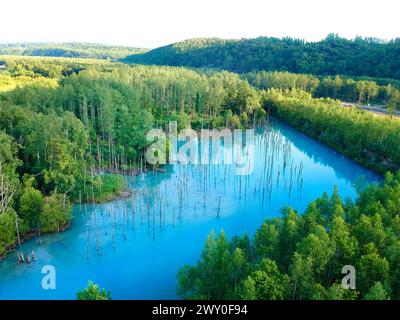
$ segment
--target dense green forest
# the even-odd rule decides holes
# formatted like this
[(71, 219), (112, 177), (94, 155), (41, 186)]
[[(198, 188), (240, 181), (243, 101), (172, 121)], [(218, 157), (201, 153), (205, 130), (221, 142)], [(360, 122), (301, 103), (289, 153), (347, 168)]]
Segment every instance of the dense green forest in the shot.
[(397, 39), (387, 42), (372, 38), (348, 40), (332, 34), (320, 42), (306, 42), (302, 40), (287, 38), (282, 39), (263, 37), (252, 39), (231, 40), (213, 39), (196, 39), (188, 40), (152, 50), (145, 53), (128, 57), (124, 60), (131, 63), (211, 68), (216, 68), (241, 73), (256, 71), (287, 71), (297, 73), (324, 75), (368, 76), (373, 77), (400, 79), (400, 41)]
[[(125, 179), (98, 173), (105, 172), (126, 174), (144, 164), (143, 156), (147, 146), (145, 136), (150, 128), (164, 126), (168, 120), (177, 120), (180, 127), (187, 127), (191, 122), (194, 127), (215, 127), (222, 126), (239, 127), (247, 124), (248, 118), (261, 120), (265, 118), (265, 111), (261, 108), (259, 92), (235, 74), (224, 72), (209, 77), (195, 72), (179, 68), (135, 67), (92, 61), (45, 59), (34, 59), (6, 58), (7, 70), (1, 74), (0, 78), (7, 78), (6, 88), (0, 86), (0, 120), (1, 140), (0, 160), (2, 164), (0, 194), (2, 201), (0, 220), (0, 255), (16, 242), (17, 229), (20, 236), (31, 233), (57, 231), (68, 225), (71, 214), (70, 201), (106, 201), (125, 190)], [(33, 81), (21, 81), (22, 76)]]
[[(261, 227), (252, 240), (245, 236), (228, 241), (223, 234), (216, 238), (210, 235), (201, 262), (195, 267), (186, 267), (180, 272), (179, 293), (186, 298), (312, 299), (341, 298), (399, 298), (400, 290), (396, 268), (400, 263), (398, 254), (400, 225), (397, 209), (400, 196), (400, 176), (394, 174), (400, 167), (400, 122), (396, 118), (376, 116), (355, 108), (344, 108), (336, 98), (365, 102), (379, 99), (398, 107), (396, 84), (380, 83), (367, 79), (354, 80), (343, 77), (318, 77), (280, 72), (250, 73), (242, 76), (229, 72), (207, 72), (176, 67), (133, 66), (101, 60), (11, 57), (2, 57), (8, 67), (0, 72), (0, 257), (25, 237), (42, 232), (57, 232), (67, 227), (71, 219), (72, 203), (81, 201), (102, 202), (122, 194), (126, 188), (125, 176), (143, 167), (145, 149), (149, 146), (144, 137), (150, 128), (163, 128), (169, 120), (177, 120), (180, 128), (190, 126), (194, 128), (247, 127), (263, 123), (268, 115), (272, 115), (326, 144), (363, 165), (383, 173), (390, 171), (381, 187), (372, 186), (362, 191), (356, 203), (340, 201), (336, 190), (331, 198), (326, 195), (312, 203), (302, 216), (291, 209), (285, 209), (281, 218), (268, 221)], [(357, 267), (360, 284), (357, 291), (342, 290), (337, 281), (341, 278), (339, 267), (351, 260)], [(110, 298), (109, 294), (92, 283), (77, 296), (83, 299)]]
[(400, 169), (400, 149), (397, 142), (400, 138), (400, 121), (396, 118), (380, 117), (356, 108), (345, 108), (341, 106), (339, 101), (331, 99), (315, 99), (307, 92), (297, 89), (290, 90), (270, 89), (263, 94), (263, 106), (270, 113), (293, 127), (326, 144), (362, 165), (382, 173), (389, 171), (395, 172)]
[[(315, 299), (322, 300), (363, 299), (377, 300), (400, 299), (399, 264), (400, 266), (400, 219), (398, 211), (400, 204), (400, 173), (396, 175), (387, 174), (381, 186), (370, 186), (360, 192), (359, 198), (355, 201), (341, 201), (336, 189), (330, 198), (327, 194), (309, 204), (308, 208), (301, 214), (290, 208), (282, 209), (282, 217), (266, 221), (256, 232), (253, 238), (247, 236), (235, 237), (229, 241), (222, 231), (217, 238), (212, 232), (206, 242), (200, 261), (194, 266), (186, 266), (181, 269), (178, 276), (178, 294), (187, 299), (293, 299), (300, 300)], [(344, 265), (353, 265), (356, 269), (356, 289), (349, 290), (342, 287), (341, 281), (344, 276), (341, 272)]]
[(124, 58), (133, 54), (146, 52), (146, 49), (119, 46), (115, 46), (87, 43), (14, 43), (10, 44), (0, 44), (0, 55), (34, 56), (49, 57), (79, 58), (94, 59), (102, 59), (115, 60)]
[(58, 81), (62, 78), (77, 73), (90, 67), (94, 67), (99, 70), (105, 71), (107, 70), (111, 71), (114, 67), (115, 63), (111, 63), (105, 60), (87, 59), (72, 59), (44, 57), (25, 57), (3, 56), (1, 60), (7, 68), (0, 70), (0, 92), (9, 91), (18, 87), (23, 87), (28, 84), (35, 86), (43, 86), (47, 87), (52, 86), (54, 87), (58, 85)]
[[(313, 99), (311, 94), (298, 89), (271, 89), (263, 91), (254, 88), (237, 74), (226, 72), (213, 72), (209, 75), (181, 68), (163, 67), (129, 66), (98, 60), (4, 57), (8, 68), (0, 74), (0, 126), (3, 141), (1, 155), (3, 183), (3, 198), (8, 199), (3, 205), (0, 227), (8, 232), (2, 232), (1, 253), (15, 242), (16, 229), (15, 216), (19, 219), (20, 234), (56, 231), (68, 224), (70, 213), (69, 201), (105, 201), (124, 191), (125, 186), (124, 179), (106, 175), (98, 175), (99, 170), (114, 173), (127, 173), (141, 166), (147, 145), (145, 135), (151, 127), (164, 127), (169, 120), (177, 120), (181, 128), (190, 125), (194, 128), (244, 127), (260, 123), (268, 112), (325, 143), (364, 165), (382, 172), (386, 170), (394, 171), (400, 168), (399, 135), (398, 121), (384, 117), (376, 117), (354, 108), (342, 108), (335, 99)], [(285, 81), (275, 75), (277, 83), (272, 86), (284, 87)]]
[(300, 89), (308, 92), (312, 94), (316, 97), (330, 98), (337, 99), (348, 102), (382, 104), (394, 109), (400, 109), (400, 81), (395, 80), (370, 78), (356, 79), (338, 76), (332, 77), (331, 76), (319, 77), (307, 74), (297, 74), (286, 72), (270, 72), (262, 71), (244, 74), (242, 77), (248, 80), (250, 84), (260, 89)]

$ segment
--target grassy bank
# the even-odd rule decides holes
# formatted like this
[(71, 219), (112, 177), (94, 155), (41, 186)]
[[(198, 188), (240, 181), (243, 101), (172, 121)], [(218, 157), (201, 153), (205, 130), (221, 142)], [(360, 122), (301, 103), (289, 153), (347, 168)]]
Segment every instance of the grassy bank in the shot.
[[(113, 200), (130, 194), (129, 190), (127, 190), (127, 184), (126, 180), (124, 176), (120, 174), (114, 174), (104, 173), (95, 176), (93, 180), (93, 187), (91, 181), (85, 181), (81, 191), (81, 197), (82, 202), (90, 202), (101, 203)], [(79, 195), (76, 195), (74, 201), (79, 202), (80, 200)]]

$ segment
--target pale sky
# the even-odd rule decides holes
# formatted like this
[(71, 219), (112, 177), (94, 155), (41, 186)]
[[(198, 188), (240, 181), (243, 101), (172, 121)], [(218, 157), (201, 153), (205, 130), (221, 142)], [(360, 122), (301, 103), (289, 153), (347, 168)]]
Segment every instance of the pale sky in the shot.
[(334, 32), (346, 38), (353, 38), (357, 35), (370, 36), (386, 39), (400, 37), (400, 23), (399, 18), (400, 0), (222, 0), (55, 0), (2, 0), (0, 4), (0, 42), (90, 42), (151, 48), (195, 37), (246, 38), (253, 38), (259, 36), (274, 36), (278, 37), (289, 36), (314, 41), (322, 39), (329, 33)]

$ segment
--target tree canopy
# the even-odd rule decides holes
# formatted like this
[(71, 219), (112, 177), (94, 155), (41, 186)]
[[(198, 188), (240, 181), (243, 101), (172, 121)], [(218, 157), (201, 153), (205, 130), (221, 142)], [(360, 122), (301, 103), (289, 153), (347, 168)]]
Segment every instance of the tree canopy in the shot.
[(146, 49), (118, 46), (110, 46), (98, 44), (80, 43), (15, 43), (9, 44), (0, 44), (0, 55), (38, 56), (45, 57), (43, 56), (54, 57), (74, 58), (97, 59), (103, 59), (114, 60), (123, 58), (136, 53), (144, 52)]
[[(399, 231), (400, 172), (395, 175), (388, 173), (381, 185), (374, 185), (362, 190), (356, 201), (341, 201), (336, 188), (330, 197), (326, 194), (309, 204), (308, 208), (301, 214), (290, 208), (283, 208), (281, 217), (266, 220), (251, 238), (246, 235), (240, 237), (236, 236), (229, 240), (223, 231), (217, 236), (212, 231), (207, 240), (201, 257), (196, 265), (182, 267), (178, 275), (178, 294), (187, 299), (247, 299), (270, 300), (290, 299), (303, 300), (311, 299), (324, 300), (363, 299), (383, 300), (400, 298), (400, 284), (398, 279), (399, 251), (400, 240)], [(356, 289), (348, 289), (342, 286), (342, 268), (347, 265), (355, 266)]]
[(256, 71), (286, 71), (298, 73), (321, 75), (335, 75), (340, 74), (350, 76), (365, 76), (400, 79), (399, 51), (400, 45), (399, 39), (386, 42), (375, 38), (357, 38), (353, 40), (348, 40), (331, 33), (323, 41), (315, 42), (306, 42), (302, 40), (289, 38), (277, 38), (261, 37), (254, 39), (228, 40), (216, 39), (192, 39), (162, 47), (140, 54), (127, 57), (125, 61), (132, 63), (180, 66), (203, 68), (216, 68), (241, 73)]
[(96, 284), (91, 281), (89, 281), (87, 287), (77, 293), (77, 300), (111, 300), (111, 293), (106, 291), (106, 290), (101, 288)]

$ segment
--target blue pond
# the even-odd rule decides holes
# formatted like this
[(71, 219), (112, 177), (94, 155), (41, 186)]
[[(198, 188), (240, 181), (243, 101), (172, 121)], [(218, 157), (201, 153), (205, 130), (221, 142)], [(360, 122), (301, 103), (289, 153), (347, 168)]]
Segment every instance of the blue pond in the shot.
[[(185, 264), (193, 264), (198, 260), (207, 236), (212, 228), (216, 233), (223, 229), (229, 237), (246, 233), (252, 234), (265, 219), (278, 216), (282, 207), (290, 205), (301, 213), (309, 202), (338, 186), (340, 195), (345, 198), (356, 198), (356, 185), (379, 182), (380, 177), (356, 164), (330, 149), (277, 121), (272, 121), (266, 129), (258, 130), (255, 136), (254, 169), (250, 175), (242, 176), (236, 175), (234, 165), (169, 165), (165, 173), (149, 173), (134, 177), (127, 177), (133, 192), (132, 197), (104, 204), (75, 206), (72, 225), (65, 233), (42, 236), (24, 243), (20, 251), (28, 253), (34, 250), (38, 259), (30, 264), (17, 264), (17, 252), (12, 252), (0, 264), (0, 299), (75, 299), (77, 291), (85, 287), (90, 279), (111, 292), (113, 299), (179, 299), (175, 292), (177, 271)], [(56, 269), (56, 290), (46, 290), (42, 289), (42, 267), (50, 264)]]

